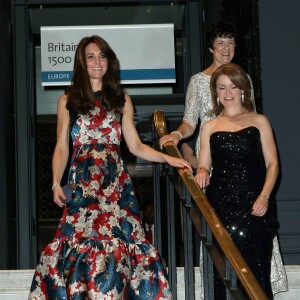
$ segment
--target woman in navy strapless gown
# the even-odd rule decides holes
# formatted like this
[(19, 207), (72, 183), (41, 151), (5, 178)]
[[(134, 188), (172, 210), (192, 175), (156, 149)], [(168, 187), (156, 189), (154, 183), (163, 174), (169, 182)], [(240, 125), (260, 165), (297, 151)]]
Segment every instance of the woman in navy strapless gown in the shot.
[[(277, 152), (270, 123), (265, 116), (254, 113), (252, 103), (250, 99), (250, 84), (247, 74), (238, 66), (234, 64), (225, 64), (218, 68), (212, 77), (210, 85), (214, 106), (213, 111), (218, 117), (208, 122), (204, 125), (201, 137), (201, 147), (199, 163), (197, 171), (196, 180), (201, 188), (206, 187), (206, 195), (238, 248), (269, 299), (273, 299), (270, 277), (271, 267), (272, 243), (275, 233), (273, 205), (270, 196), (278, 175), (278, 163)], [(215, 299), (221, 300), (225, 295), (224, 285), (216, 275), (215, 284)]]

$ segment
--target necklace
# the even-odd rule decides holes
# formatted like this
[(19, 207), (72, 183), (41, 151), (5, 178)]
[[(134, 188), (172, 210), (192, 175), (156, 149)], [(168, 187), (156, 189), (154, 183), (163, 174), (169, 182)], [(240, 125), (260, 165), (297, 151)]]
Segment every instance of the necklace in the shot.
[(95, 94), (96, 97), (98, 101), (99, 100), (101, 96), (101, 91), (97, 91), (93, 93)]

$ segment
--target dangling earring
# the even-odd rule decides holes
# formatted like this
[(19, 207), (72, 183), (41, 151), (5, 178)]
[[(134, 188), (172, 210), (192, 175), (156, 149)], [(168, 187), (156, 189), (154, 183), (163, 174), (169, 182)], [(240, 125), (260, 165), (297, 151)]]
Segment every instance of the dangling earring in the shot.
[(218, 95), (217, 97), (217, 103), (219, 107), (220, 100)]
[(244, 92), (242, 90), (241, 95), (241, 102), (244, 103)]

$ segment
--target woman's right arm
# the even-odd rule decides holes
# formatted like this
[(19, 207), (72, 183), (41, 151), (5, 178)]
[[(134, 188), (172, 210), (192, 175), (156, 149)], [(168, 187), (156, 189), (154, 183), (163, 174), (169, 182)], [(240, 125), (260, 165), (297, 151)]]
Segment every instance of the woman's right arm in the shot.
[(191, 165), (193, 169), (197, 169), (197, 159), (194, 151), (192, 147), (186, 142), (181, 145), (181, 151), (184, 159), (188, 161)]
[(210, 145), (211, 125), (213, 121), (213, 120), (206, 123), (205, 123), (201, 130), (200, 147), (201, 148), (197, 170), (195, 177), (195, 179), (200, 188), (204, 188), (208, 186), (210, 183), (210, 171), (212, 162), (211, 159)]
[(61, 95), (58, 100), (57, 111), (57, 138), (56, 145), (54, 151), (52, 160), (53, 194), (53, 201), (61, 207), (64, 205), (60, 198), (66, 199), (63, 193), (60, 183), (66, 167), (68, 161), (69, 155), (69, 111), (66, 109), (67, 97), (66, 95)]
[(198, 84), (194, 76), (192, 76), (189, 83), (187, 90), (185, 101), (185, 109), (183, 121), (177, 129), (177, 130), (160, 138), (159, 142), (162, 149), (163, 145), (167, 142), (173, 142), (176, 147), (180, 141), (180, 140), (185, 139), (191, 136), (194, 132), (198, 122), (199, 114), (198, 110), (200, 106), (196, 104), (201, 101), (199, 99)]

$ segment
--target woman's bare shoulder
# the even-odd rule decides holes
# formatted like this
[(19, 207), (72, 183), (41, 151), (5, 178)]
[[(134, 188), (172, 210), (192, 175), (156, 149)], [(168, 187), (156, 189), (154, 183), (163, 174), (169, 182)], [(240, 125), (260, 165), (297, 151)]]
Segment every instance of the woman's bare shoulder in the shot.
[(208, 132), (212, 131), (212, 130), (216, 125), (218, 121), (219, 117), (217, 117), (208, 121), (203, 125), (202, 130), (204, 130)]
[(65, 94), (61, 94), (58, 98), (58, 101), (61, 102), (62, 101), (63, 102), (67, 102), (68, 98), (68, 96), (64, 93)]
[(261, 124), (269, 123), (269, 120), (267, 116), (262, 114), (255, 113), (251, 113), (250, 115), (249, 113), (249, 117), (254, 121), (258, 123), (258, 125)]

